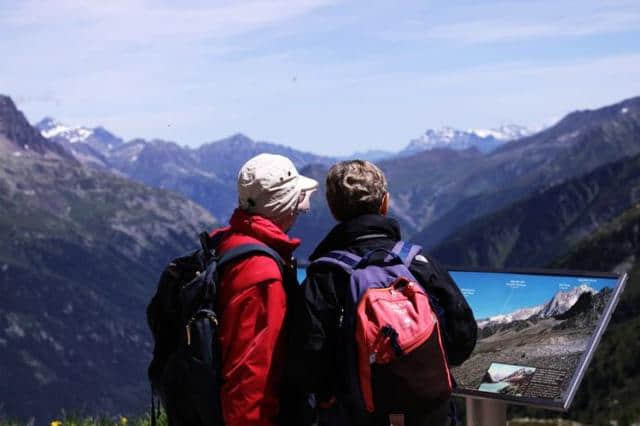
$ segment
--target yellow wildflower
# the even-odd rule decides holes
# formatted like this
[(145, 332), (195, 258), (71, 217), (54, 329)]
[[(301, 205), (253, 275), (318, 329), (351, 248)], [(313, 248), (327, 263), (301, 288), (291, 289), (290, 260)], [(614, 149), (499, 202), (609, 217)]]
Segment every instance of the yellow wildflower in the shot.
[(120, 424), (125, 425), (128, 423), (128, 419), (125, 417), (121, 417), (120, 420)]
[(50, 426), (62, 426), (62, 422), (58, 420), (55, 420), (50, 423)]

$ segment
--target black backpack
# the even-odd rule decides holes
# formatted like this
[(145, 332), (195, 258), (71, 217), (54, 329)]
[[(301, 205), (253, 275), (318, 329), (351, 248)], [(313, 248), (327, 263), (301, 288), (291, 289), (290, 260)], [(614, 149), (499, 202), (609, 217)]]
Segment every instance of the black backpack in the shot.
[(259, 254), (269, 256), (276, 261), (284, 275), (285, 264), (281, 257), (273, 250), (265, 245), (257, 244), (240, 245), (219, 256), (216, 252), (216, 247), (222, 235), (217, 233), (214, 241), (206, 232), (200, 235), (201, 248), (188, 255), (172, 260), (164, 270), (159, 281), (157, 291), (147, 308), (147, 320), (153, 335), (155, 345), (148, 373), (152, 388), (152, 424), (155, 424), (155, 395), (159, 396), (167, 415), (169, 425), (210, 426), (223, 424), (220, 400), (221, 371), (218, 335), (218, 317), (216, 311), (216, 298), (219, 281), (218, 271), (226, 264), (248, 255)]

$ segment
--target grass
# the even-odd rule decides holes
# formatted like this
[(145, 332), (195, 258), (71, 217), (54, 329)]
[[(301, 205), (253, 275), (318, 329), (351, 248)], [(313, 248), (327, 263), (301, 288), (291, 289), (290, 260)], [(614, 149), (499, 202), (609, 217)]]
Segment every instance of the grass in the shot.
[(506, 421), (508, 426), (573, 426), (579, 426), (583, 423), (579, 423), (569, 420), (557, 418), (558, 419), (542, 419), (528, 418), (518, 418)]
[[(48, 423), (52, 426), (151, 426), (151, 421), (150, 415), (136, 418), (118, 417), (94, 417), (68, 416), (64, 415), (59, 418), (51, 419)], [(34, 420), (23, 421), (7, 420), (0, 419), (0, 426), (30, 426), (35, 424)], [(156, 422), (157, 426), (168, 426), (166, 417), (163, 413), (158, 417)], [(39, 421), (38, 424), (46, 424)]]

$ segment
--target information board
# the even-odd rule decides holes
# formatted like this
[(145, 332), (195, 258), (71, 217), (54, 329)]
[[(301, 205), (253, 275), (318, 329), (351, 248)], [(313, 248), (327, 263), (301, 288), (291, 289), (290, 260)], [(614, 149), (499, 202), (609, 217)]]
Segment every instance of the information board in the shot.
[(568, 409), (588, 363), (623, 289), (626, 276), (591, 273), (563, 273), (543, 271), (525, 272), (487, 271), (450, 269), (449, 272), (472, 308), (478, 324), (478, 340), (471, 357), (460, 366), (452, 369), (457, 384), (456, 395), (498, 399), (510, 402), (561, 410)]

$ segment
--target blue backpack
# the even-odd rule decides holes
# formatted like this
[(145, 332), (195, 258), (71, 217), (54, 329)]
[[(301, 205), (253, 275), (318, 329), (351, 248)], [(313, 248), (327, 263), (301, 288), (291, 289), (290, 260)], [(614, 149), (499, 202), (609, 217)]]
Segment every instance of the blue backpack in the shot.
[(405, 413), (412, 410), (421, 410), (442, 403), (451, 396), (452, 381), (444, 348), (440, 323), (438, 315), (440, 308), (417, 281), (409, 269), (411, 262), (423, 249), (419, 246), (400, 241), (390, 250), (379, 248), (370, 251), (361, 257), (347, 251), (333, 251), (315, 260), (313, 264), (331, 264), (344, 270), (349, 276), (348, 289), (338, 326), (343, 331), (347, 369), (346, 392), (342, 397), (354, 411), (353, 416), (362, 419), (372, 413)]

